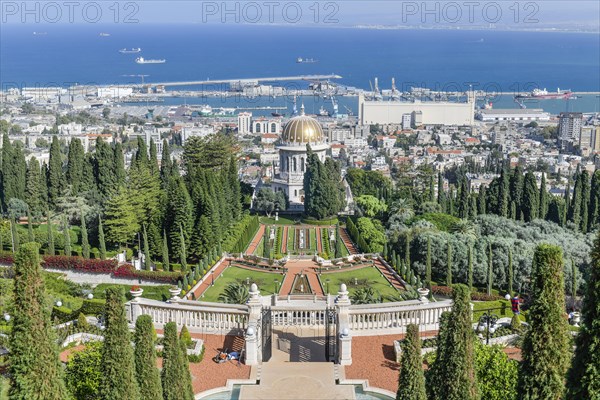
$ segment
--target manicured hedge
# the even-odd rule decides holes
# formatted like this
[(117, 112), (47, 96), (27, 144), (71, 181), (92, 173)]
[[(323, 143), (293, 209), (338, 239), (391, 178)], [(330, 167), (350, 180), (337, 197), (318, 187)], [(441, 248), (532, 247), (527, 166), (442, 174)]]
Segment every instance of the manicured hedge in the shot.
[(75, 270), (83, 272), (98, 273), (111, 273), (115, 271), (117, 267), (117, 260), (107, 260), (85, 259), (81, 257), (51, 256), (45, 256), (43, 259), (43, 267), (45, 268), (69, 270)]
[(81, 308), (82, 309), (78, 310), (86, 315), (96, 315), (100, 314), (104, 312), (105, 304), (105, 300), (99, 299), (87, 299), (84, 300)]
[(307, 218), (302, 220), (303, 224), (307, 224), (319, 226), (335, 226), (339, 222), (337, 218), (318, 220)]
[(171, 272), (163, 271), (155, 271), (137, 270), (130, 264), (123, 264), (115, 270), (113, 274), (116, 277), (125, 278), (129, 278), (146, 279), (161, 282), (174, 284), (181, 280), (184, 274), (176, 271)]

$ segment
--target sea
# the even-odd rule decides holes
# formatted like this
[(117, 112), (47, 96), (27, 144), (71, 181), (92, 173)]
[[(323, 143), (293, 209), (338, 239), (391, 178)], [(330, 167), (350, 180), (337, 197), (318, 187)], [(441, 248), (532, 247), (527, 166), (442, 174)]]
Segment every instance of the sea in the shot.
[[(421, 87), (447, 91), (474, 89), (501, 94), (484, 99), (496, 108), (519, 108), (513, 99), (514, 93), (540, 88), (555, 92), (558, 88), (584, 92), (600, 92), (600, 35), (591, 33), (480, 30), (384, 29), (336, 28), (229, 24), (125, 25), (62, 24), (50, 25), (7, 25), (0, 26), (0, 83), (3, 90), (13, 87), (91, 85), (140, 83), (143, 75), (146, 82), (237, 79), (318, 74), (337, 74), (343, 77), (334, 81), (344, 86), (369, 89), (377, 77), (381, 89), (389, 89), (393, 77), (399, 90)], [(564, 111), (600, 112), (600, 96), (592, 94), (569, 100), (542, 100), (525, 102), (526, 108), (541, 108), (554, 114)], [(202, 97), (166, 98), (165, 104), (208, 104), (227, 108), (247, 102), (255, 106), (268, 105), (290, 109), (292, 100), (287, 98), (234, 99)], [(307, 111), (317, 111), (321, 105), (332, 108), (331, 100), (317, 97), (305, 99)], [(357, 97), (338, 99), (341, 112), (357, 110)], [(135, 57), (167, 59), (165, 64), (136, 64)], [(121, 54), (118, 49), (140, 47), (142, 51), (136, 54)], [(316, 59), (316, 63), (296, 63), (298, 57)], [(307, 81), (288, 84), (307, 87)]]

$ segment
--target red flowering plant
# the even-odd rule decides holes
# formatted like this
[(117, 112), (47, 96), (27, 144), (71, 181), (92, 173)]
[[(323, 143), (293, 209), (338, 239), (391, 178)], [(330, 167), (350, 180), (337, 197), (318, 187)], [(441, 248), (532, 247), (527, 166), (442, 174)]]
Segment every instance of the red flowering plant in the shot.
[(133, 285), (135, 286), (132, 286), (130, 290), (133, 292), (136, 292), (141, 290), (141, 287), (137, 285)]

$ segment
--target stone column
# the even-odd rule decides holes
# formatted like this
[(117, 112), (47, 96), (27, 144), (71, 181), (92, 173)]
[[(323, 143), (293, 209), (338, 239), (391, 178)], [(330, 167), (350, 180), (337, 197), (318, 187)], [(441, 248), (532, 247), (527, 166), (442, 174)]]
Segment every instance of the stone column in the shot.
[(337, 341), (338, 347), (338, 363), (342, 365), (350, 365), (352, 362), (351, 354), (352, 342), (352, 338), (350, 334), (350, 326), (349, 307), (351, 304), (348, 294), (347, 288), (345, 284), (341, 284), (336, 303), (338, 318), (338, 325), (337, 329), (338, 335)]
[(245, 340), (245, 361), (246, 365), (258, 365), (262, 359), (262, 350), (260, 347), (259, 329), (258, 325), (262, 314), (262, 303), (260, 293), (256, 284), (254, 282), (250, 287), (248, 304), (249, 310), (248, 326), (246, 331)]

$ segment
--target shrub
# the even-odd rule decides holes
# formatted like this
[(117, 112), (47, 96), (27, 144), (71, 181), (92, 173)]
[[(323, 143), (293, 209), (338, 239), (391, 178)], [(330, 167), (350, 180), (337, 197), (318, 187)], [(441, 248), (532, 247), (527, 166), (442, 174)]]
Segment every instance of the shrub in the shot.
[(99, 299), (87, 299), (83, 301), (82, 306), (80, 310), (80, 314), (91, 315), (95, 316), (104, 312), (105, 300)]
[(182, 279), (183, 275), (181, 272), (173, 271), (174, 272), (166, 271), (155, 271), (137, 270), (130, 264), (123, 264), (115, 270), (113, 274), (115, 277), (144, 279), (173, 284)]
[(202, 361), (205, 353), (205, 346), (203, 346), (201, 351), (200, 354), (196, 355), (194, 354), (188, 355), (188, 361), (194, 363), (198, 363)]
[(88, 329), (89, 327), (89, 325), (85, 316), (84, 313), (80, 312), (77, 321), (77, 328), (78, 326), (79, 330), (84, 331)]
[(54, 306), (52, 311), (52, 315), (51, 316), (52, 320), (57, 320), (61, 323), (67, 322), (72, 320), (74, 319), (74, 315), (73, 310), (67, 307), (63, 306), (60, 307)]

